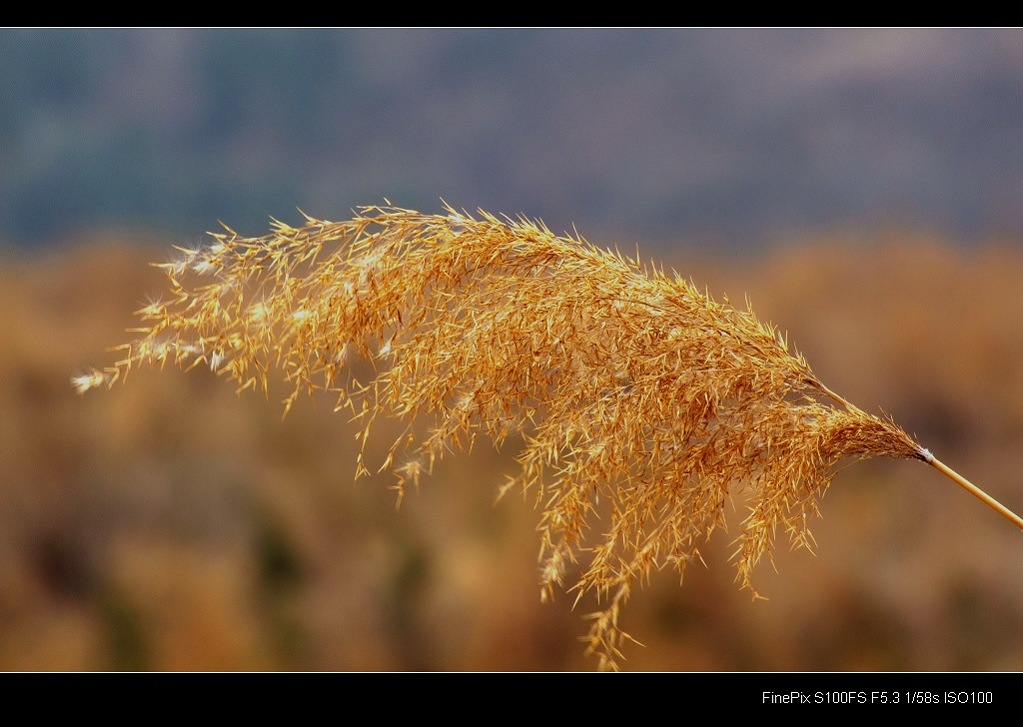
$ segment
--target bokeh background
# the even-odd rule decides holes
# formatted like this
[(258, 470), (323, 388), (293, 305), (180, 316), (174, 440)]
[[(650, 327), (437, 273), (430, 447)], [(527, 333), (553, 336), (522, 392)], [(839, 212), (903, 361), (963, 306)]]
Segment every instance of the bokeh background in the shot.
[[(134, 372), (125, 386), (79, 398), (69, 377), (112, 361), (136, 310), (163, 284), (158, 270), (173, 244), (194, 244), (221, 220), (243, 234), (261, 234), (272, 216), (298, 224), (298, 209), (328, 219), (345, 218), (353, 206), (384, 202), (434, 212), (442, 205), (526, 215), (675, 268), (719, 298), (751, 299), (756, 313), (783, 328), (825, 382), (867, 411), (887, 411), (936, 454), (1018, 512), (1023, 502), (1023, 34), (1017, 30), (2, 30), (0, 36), (0, 670), (569, 670), (594, 668), (578, 643), (591, 602), (539, 604), (537, 510), (520, 496), (493, 502), (513, 464), (514, 448), (449, 458), (397, 512), (386, 475), (354, 482), (355, 428), (325, 400), (304, 400), (282, 421), (279, 392), (240, 395), (208, 371)], [(646, 646), (628, 649), (628, 670), (1020, 670), (1023, 666), (1023, 541), (1017, 530), (934, 471), (915, 462), (866, 461), (844, 468), (823, 501), (815, 555), (781, 546), (759, 573), (760, 602), (735, 587), (729, 533), (716, 533), (682, 584), (667, 570), (632, 598), (623, 626)]]

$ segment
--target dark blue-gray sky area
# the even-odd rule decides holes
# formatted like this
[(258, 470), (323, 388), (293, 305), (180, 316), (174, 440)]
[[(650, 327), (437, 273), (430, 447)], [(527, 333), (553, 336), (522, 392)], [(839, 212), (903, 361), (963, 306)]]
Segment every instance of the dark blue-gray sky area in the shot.
[(589, 238), (660, 242), (709, 240), (733, 247), (839, 228), (908, 225), (939, 231), (969, 243), (987, 235), (1023, 232), (1023, 32), (1016, 30), (187, 30), (0, 29), (0, 237), (10, 245), (58, 242), (93, 228), (147, 228), (194, 240), (221, 219), (242, 233), (261, 234), (270, 215), (295, 223), (298, 208), (322, 218), (345, 218), (354, 206), (384, 202), (437, 212), (441, 197), (456, 207), (543, 218), (557, 233), (574, 225)]

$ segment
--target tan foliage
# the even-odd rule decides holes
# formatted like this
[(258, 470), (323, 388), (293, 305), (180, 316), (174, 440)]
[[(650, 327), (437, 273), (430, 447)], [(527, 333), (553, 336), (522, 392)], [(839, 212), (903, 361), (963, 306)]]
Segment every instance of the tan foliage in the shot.
[[(614, 667), (625, 634), (619, 627), (619, 614), (633, 587), (661, 567), (672, 566), (682, 573), (714, 530), (725, 525), (725, 505), (738, 496), (750, 507), (736, 537), (738, 581), (752, 591), (751, 574), (781, 528), (796, 545), (808, 545), (807, 523), (843, 458), (905, 457), (941, 464), (890, 420), (866, 414), (826, 388), (776, 330), (745, 310), (716, 302), (686, 281), (527, 221), (456, 213), (430, 215), (394, 208), (366, 207), (345, 223), (310, 220), (298, 229), (279, 222), (265, 237), (246, 238), (229, 231), (163, 265), (169, 279), (169, 298), (153, 301), (140, 312), (144, 325), (117, 365), (76, 378), (79, 390), (113, 384), (139, 364), (207, 365), (238, 383), (239, 390), (268, 388), (274, 370), (294, 385), (284, 411), (306, 392), (328, 391), (361, 422), (363, 444), (377, 415), (406, 422), (380, 468), (395, 472), (399, 497), (449, 451), (470, 449), (481, 435), (496, 445), (514, 441), (521, 472), (506, 487), (532, 494), (540, 510), (541, 595), (548, 600), (557, 586), (595, 595), (600, 604), (585, 641), (604, 667)], [(360, 454), (358, 473), (369, 471)]]

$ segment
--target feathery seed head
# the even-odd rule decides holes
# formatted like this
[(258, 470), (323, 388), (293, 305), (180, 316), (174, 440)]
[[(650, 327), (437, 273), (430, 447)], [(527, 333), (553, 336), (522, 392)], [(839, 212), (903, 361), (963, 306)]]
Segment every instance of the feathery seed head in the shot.
[[(387, 456), (386, 467), (402, 449), (411, 459), (394, 470), (399, 498), (444, 452), (469, 448), (479, 435), (501, 444), (512, 431), (522, 433), (521, 470), (512, 485), (534, 493), (543, 510), (540, 518), (541, 594), (548, 601), (573, 564), (588, 557), (572, 587), (578, 598), (593, 593), (602, 605), (586, 642), (612, 668), (625, 635), (618, 618), (632, 586), (666, 564), (682, 571), (699, 556), (698, 545), (724, 523), (725, 504), (743, 490), (750, 507), (737, 536), (738, 579), (750, 589), (753, 568), (770, 550), (779, 527), (799, 546), (811, 543), (805, 525), (844, 457), (930, 457), (892, 421), (865, 414), (822, 385), (801, 356), (790, 354), (786, 338), (745, 310), (717, 302), (677, 276), (643, 272), (638, 262), (595, 248), (578, 237), (556, 236), (540, 223), (455, 212), (431, 215), (390, 207), (364, 207), (349, 221), (337, 223), (309, 219), (297, 229), (276, 221), (269, 235), (247, 239), (227, 230), (206, 250), (183, 251), (183, 259), (163, 265), (170, 281), (171, 299), (146, 306), (141, 337), (114, 368), (73, 378), (79, 392), (108, 384), (136, 365), (195, 364), (202, 360), (244, 388), (262, 386), (275, 370), (294, 386), (284, 410), (302, 393), (324, 389), (361, 421), (363, 445), (378, 413), (406, 420), (410, 427)], [(373, 383), (361, 386), (345, 369), (350, 349), (380, 364)]]

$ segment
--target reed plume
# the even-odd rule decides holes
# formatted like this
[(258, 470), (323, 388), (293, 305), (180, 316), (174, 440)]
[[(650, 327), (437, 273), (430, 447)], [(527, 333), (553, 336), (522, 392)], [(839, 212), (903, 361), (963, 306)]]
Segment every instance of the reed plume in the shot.
[[(363, 447), (377, 416), (393, 417), (405, 424), (380, 468), (394, 471), (399, 497), (449, 451), (469, 449), (481, 435), (496, 445), (514, 439), (520, 471), (506, 486), (532, 494), (540, 511), (540, 588), (544, 601), (564, 586), (578, 599), (592, 593), (599, 605), (585, 640), (603, 667), (615, 668), (626, 636), (618, 617), (633, 588), (660, 567), (685, 569), (714, 530), (724, 526), (726, 504), (740, 493), (749, 507), (736, 539), (737, 580), (753, 592), (752, 571), (770, 551), (779, 528), (796, 544), (808, 544), (807, 525), (842, 459), (872, 457), (916, 458), (932, 465), (1023, 528), (1023, 521), (941, 463), (889, 419), (866, 414), (827, 388), (778, 332), (746, 310), (712, 300), (687, 281), (595, 247), (578, 237), (556, 236), (540, 223), (455, 212), (432, 215), (390, 207), (363, 207), (347, 222), (311, 220), (297, 228), (275, 221), (269, 235), (247, 239), (228, 229), (201, 249), (185, 250), (163, 267), (169, 279), (168, 298), (155, 300), (138, 312), (144, 323), (115, 365), (74, 379), (79, 390), (112, 385), (139, 364), (207, 365), (247, 389), (267, 389), (274, 372), (292, 384), (285, 413), (302, 394), (326, 390), (360, 422)], [(354, 356), (374, 361), (373, 373), (360, 381), (350, 365)], [(369, 471), (360, 453), (356, 474)]]

